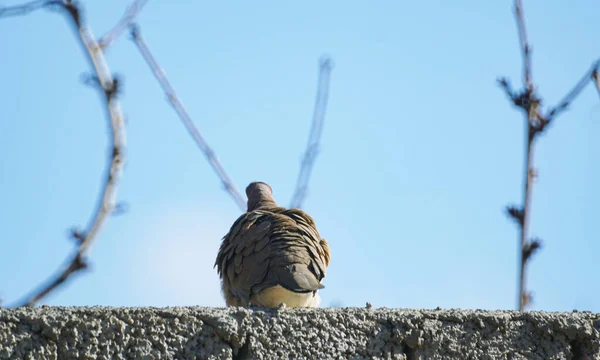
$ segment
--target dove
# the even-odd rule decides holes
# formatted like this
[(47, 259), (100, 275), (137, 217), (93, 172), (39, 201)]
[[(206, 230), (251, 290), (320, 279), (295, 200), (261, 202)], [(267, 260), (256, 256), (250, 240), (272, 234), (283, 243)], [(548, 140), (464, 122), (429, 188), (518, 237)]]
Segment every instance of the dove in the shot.
[(330, 262), (330, 251), (327, 241), (320, 236), (312, 217), (302, 210), (294, 208), (288, 209), (278, 206), (273, 197), (271, 186), (263, 182), (252, 182), (246, 187), (247, 203), (247, 211), (234, 222), (229, 231), (223, 238), (214, 265), (221, 280), (221, 290), (227, 306), (255, 307), (319, 307), (320, 298), (316, 291), (324, 288), (322, 282)]

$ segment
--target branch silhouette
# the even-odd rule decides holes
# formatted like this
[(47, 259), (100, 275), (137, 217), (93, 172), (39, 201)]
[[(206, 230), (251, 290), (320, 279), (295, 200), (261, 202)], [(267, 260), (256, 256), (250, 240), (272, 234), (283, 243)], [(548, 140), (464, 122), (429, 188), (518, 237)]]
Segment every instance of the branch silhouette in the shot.
[(131, 34), (134, 41), (143, 57), (166, 94), (168, 100), (171, 104), (190, 135), (204, 154), (212, 167), (220, 179), (225, 189), (232, 197), (242, 211), (246, 211), (246, 203), (245, 199), (236, 188), (231, 179), (227, 174), (214, 152), (207, 143), (194, 123), (168, 80), (164, 71), (157, 62), (142, 37), (138, 25), (135, 24), (131, 26)]
[(80, 270), (87, 268), (86, 255), (97, 238), (106, 222), (116, 208), (115, 203), (118, 182), (120, 178), (125, 161), (125, 155), (126, 137), (123, 114), (117, 96), (119, 88), (119, 81), (111, 75), (102, 50), (89, 27), (84, 24), (81, 8), (76, 1), (35, 1), (13, 8), (7, 8), (0, 10), (0, 16), (11, 15), (23, 15), (40, 8), (55, 5), (63, 9), (70, 20), (95, 74), (95, 82), (102, 94), (105, 101), (110, 128), (110, 149), (106, 167), (105, 179), (102, 185), (96, 208), (84, 230), (72, 229), (72, 236), (77, 242), (77, 246), (67, 265), (24, 300), (17, 306), (33, 306)]
[(332, 60), (328, 57), (324, 56), (319, 60), (319, 70), (318, 85), (313, 115), (313, 119), (306, 149), (301, 162), (301, 166), (292, 200), (290, 206), (292, 208), (301, 208), (306, 196), (308, 188), (308, 184), (315, 160), (318, 154), (320, 141), (325, 117), (329, 93), (329, 84), (331, 72), (333, 68)]
[(538, 94), (532, 79), (531, 58), (531, 47), (528, 41), (523, 10), (522, 0), (515, 0), (514, 11), (518, 30), (523, 62), (523, 75), (524, 89), (518, 93), (514, 91), (507, 79), (502, 78), (497, 81), (515, 106), (523, 110), (526, 125), (525, 152), (523, 182), (523, 191), (522, 206), (507, 206), (507, 214), (519, 225), (519, 236), (520, 248), (518, 309), (523, 310), (531, 303), (532, 297), (526, 286), (527, 275), (526, 271), (528, 262), (533, 254), (542, 247), (542, 241), (538, 238), (529, 238), (529, 220), (531, 212), (531, 201), (534, 181), (538, 176), (538, 172), (533, 165), (536, 140), (558, 115), (562, 114), (582, 91), (592, 78), (596, 79), (599, 92), (600, 88), (597, 79), (598, 60), (585, 74), (557, 105), (544, 114), (541, 109), (542, 99)]

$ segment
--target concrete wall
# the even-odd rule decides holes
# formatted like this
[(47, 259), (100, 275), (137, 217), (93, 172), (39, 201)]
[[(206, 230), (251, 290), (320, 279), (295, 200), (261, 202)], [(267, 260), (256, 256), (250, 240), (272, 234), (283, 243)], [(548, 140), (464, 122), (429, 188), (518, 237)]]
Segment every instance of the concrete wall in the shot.
[(371, 358), (394, 359), (600, 359), (600, 314), (491, 311), (370, 309), (256, 310), (191, 307), (175, 308), (44, 307), (33, 309), (0, 310), (0, 359), (278, 359), (358, 359)]

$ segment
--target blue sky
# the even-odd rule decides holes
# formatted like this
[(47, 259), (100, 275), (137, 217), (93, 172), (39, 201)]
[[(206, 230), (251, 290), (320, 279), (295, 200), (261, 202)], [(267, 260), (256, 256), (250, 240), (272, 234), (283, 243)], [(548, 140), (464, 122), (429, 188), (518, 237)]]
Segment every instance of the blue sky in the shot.
[[(150, 1), (139, 17), (142, 34), (195, 121), (240, 190), (255, 179), (270, 183), (280, 204), (289, 205), (308, 134), (315, 95), (319, 56), (330, 53), (335, 63), (323, 139), (304, 209), (312, 215), (331, 248), (332, 258), (322, 293), (323, 305), (363, 306), (369, 300), (374, 306), (421, 308), (515, 309), (517, 285), (517, 227), (503, 215), (506, 204), (521, 202), (524, 120), (496, 85), (496, 77), (507, 75), (515, 86), (521, 84), (521, 61), (511, 1), (432, 1), (410, 2), (306, 1), (301, 3)], [(0, 19), (0, 153), (1, 238), (0, 295), (9, 305), (31, 291), (61, 265), (74, 246), (67, 236), (68, 228), (88, 222), (101, 183), (107, 147), (106, 119), (97, 91), (83, 85), (80, 78), (89, 70), (73, 32), (62, 15), (41, 10), (25, 17)], [(127, 117), (128, 159), (117, 198), (129, 204), (129, 213), (111, 219), (91, 251), (91, 271), (78, 276), (42, 302), (53, 305), (173, 306), (178, 305), (223, 306), (216, 272), (212, 267), (220, 240), (240, 213), (177, 118), (133, 43), (124, 36), (106, 54), (112, 71), (124, 75), (122, 106)], [(531, 233), (544, 240), (544, 247), (529, 263), (529, 286), (535, 298), (531, 309), (554, 311), (586, 310), (600, 312), (598, 213), (600, 173), (600, 99), (591, 85), (540, 139), (535, 161), (541, 175), (534, 189)], [(525, 12), (533, 53), (533, 75), (547, 104), (555, 104), (600, 55), (598, 2), (590, 0), (572, 2), (525, 0)], [(98, 37), (122, 17), (125, 1), (85, 2), (87, 19)]]

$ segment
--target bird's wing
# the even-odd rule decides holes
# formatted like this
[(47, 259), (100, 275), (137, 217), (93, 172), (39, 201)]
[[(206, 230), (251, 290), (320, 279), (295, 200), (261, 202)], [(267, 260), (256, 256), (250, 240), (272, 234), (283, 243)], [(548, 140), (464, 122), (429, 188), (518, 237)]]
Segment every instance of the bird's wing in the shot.
[(249, 300), (253, 286), (262, 283), (266, 276), (269, 268), (269, 229), (273, 226), (268, 212), (262, 211), (251, 211), (240, 216), (232, 226), (229, 232), (223, 239), (215, 264), (218, 268), (219, 273), (233, 294), (246, 302)]
[(306, 249), (309, 250), (311, 263), (309, 265), (314, 268), (315, 274), (320, 280), (325, 277), (327, 268), (330, 262), (330, 253), (327, 241), (321, 237), (311, 216), (299, 209), (290, 209), (283, 212), (292, 219), (293, 219), (301, 233), (305, 241), (304, 242)]

